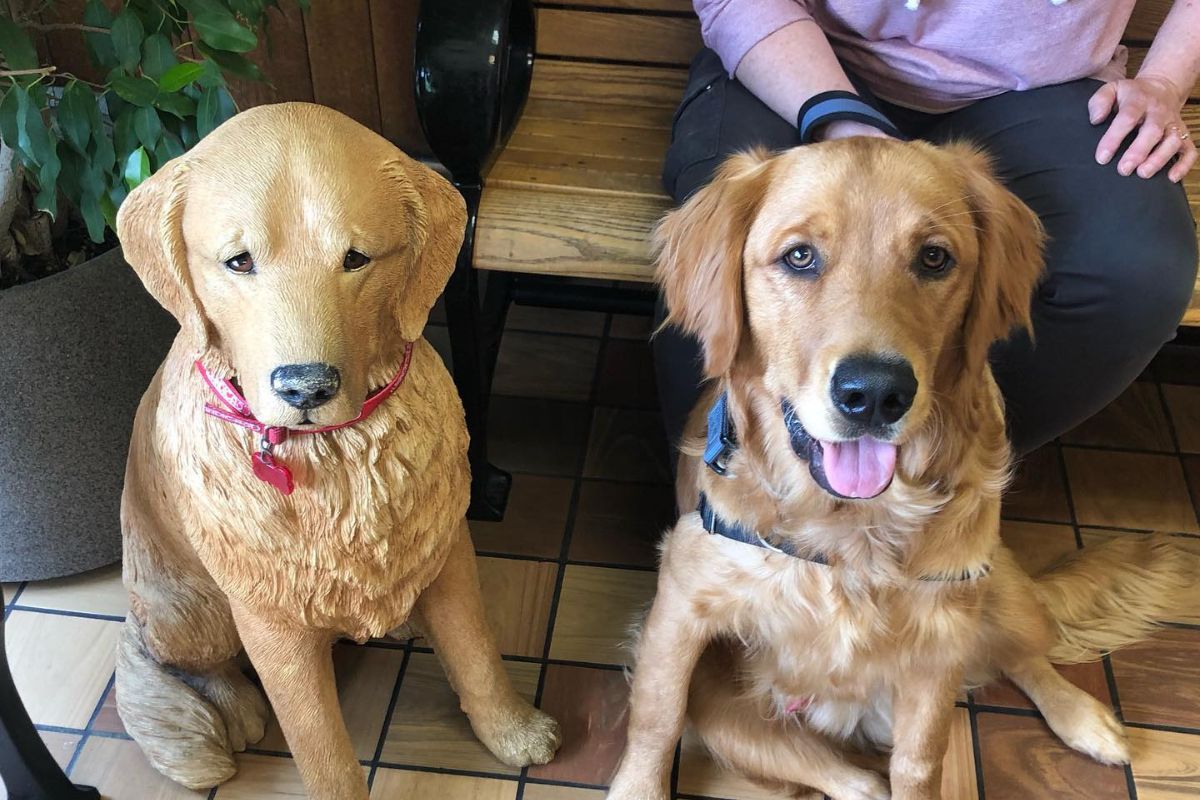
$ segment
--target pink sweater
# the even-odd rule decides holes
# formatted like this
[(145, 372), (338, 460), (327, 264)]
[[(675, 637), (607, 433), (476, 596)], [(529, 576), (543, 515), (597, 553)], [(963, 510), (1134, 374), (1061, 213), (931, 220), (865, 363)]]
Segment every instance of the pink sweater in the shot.
[(1108, 80), (1124, 76), (1127, 52), (1119, 43), (1136, 0), (1069, 0), (1057, 5), (1048, 0), (925, 0), (913, 11), (900, 0), (694, 0), (705, 43), (717, 52), (732, 76), (744, 55), (761, 40), (792, 22), (811, 19), (824, 31), (836, 54), (882, 99), (922, 111), (941, 112), (961, 107), (972, 101), (1009, 91), (1028, 89), (1089, 77)]

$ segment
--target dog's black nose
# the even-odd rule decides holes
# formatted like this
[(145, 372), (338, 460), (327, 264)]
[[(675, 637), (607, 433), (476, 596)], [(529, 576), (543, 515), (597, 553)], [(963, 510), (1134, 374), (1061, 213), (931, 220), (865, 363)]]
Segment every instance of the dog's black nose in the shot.
[(336, 395), (340, 386), (340, 373), (335, 367), (320, 363), (286, 365), (278, 367), (271, 373), (271, 385), (275, 394), (286, 403), (298, 409), (306, 410), (318, 407), (326, 403)]
[(912, 406), (918, 387), (918, 383), (910, 364), (901, 358), (869, 355), (855, 355), (842, 360), (835, 369), (831, 382), (831, 392), (833, 403), (843, 416), (856, 423), (873, 427), (889, 425), (901, 419)]

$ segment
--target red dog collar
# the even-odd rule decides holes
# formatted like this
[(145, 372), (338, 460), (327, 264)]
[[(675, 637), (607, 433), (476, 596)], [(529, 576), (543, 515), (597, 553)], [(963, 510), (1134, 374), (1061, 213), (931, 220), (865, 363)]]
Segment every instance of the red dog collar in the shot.
[(309, 429), (295, 429), (266, 425), (256, 419), (243, 395), (229, 379), (213, 379), (199, 359), (194, 362), (198, 372), (211, 391), (219, 398), (226, 408), (209, 403), (205, 404), (205, 413), (260, 434), (260, 450), (252, 455), (252, 469), (256, 477), (273, 486), (285, 495), (290, 495), (294, 490), (293, 475), (288, 467), (275, 461), (272, 452), (274, 446), (287, 440), (290, 435), (330, 432), (353, 425), (365, 419), (403, 383), (411, 362), (413, 343), (405, 344), (403, 359), (397, 373), (389, 383), (367, 397), (359, 414), (353, 419), (343, 423)]

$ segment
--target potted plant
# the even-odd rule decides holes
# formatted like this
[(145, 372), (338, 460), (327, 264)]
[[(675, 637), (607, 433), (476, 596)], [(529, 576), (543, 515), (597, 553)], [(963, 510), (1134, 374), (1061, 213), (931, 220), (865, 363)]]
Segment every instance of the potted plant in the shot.
[[(264, 79), (247, 54), (256, 48), (275, 0), (88, 0), (79, 20), (44, 22), (45, 2), (6, 0), (0, 3), (0, 324), (0, 536), (0, 581), (49, 578), (112, 563), (120, 557), (119, 502), (130, 430), (136, 404), (174, 336), (175, 322), (148, 296), (115, 248), (115, 214), (128, 191), (238, 110), (227, 85), (231, 78)], [(39, 56), (39, 40), (50, 30), (83, 38), (92, 66), (85, 78)]]

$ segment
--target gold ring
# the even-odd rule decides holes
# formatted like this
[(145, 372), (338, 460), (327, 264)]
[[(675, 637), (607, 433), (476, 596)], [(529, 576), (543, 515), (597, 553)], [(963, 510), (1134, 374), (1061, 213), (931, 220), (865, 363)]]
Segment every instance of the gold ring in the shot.
[(1182, 141), (1187, 141), (1190, 137), (1190, 132), (1186, 129), (1177, 124), (1173, 124), (1169, 126), (1169, 130), (1177, 136)]

